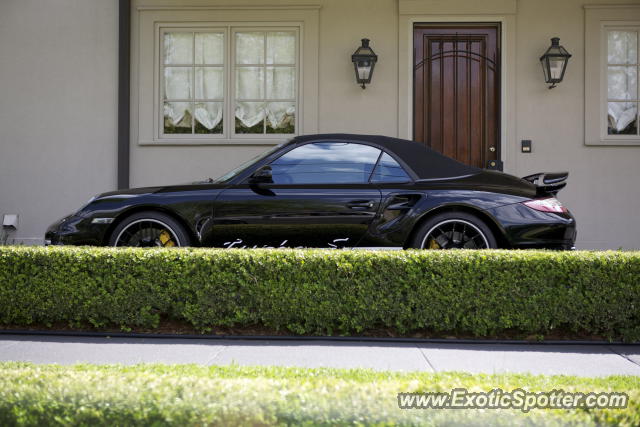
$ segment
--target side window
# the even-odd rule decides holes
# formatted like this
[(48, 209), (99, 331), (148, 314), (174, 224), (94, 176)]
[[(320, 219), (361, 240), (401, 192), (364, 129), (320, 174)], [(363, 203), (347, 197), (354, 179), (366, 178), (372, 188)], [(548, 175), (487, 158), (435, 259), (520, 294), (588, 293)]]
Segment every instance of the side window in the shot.
[(380, 154), (381, 150), (367, 145), (352, 143), (324, 142), (307, 144), (294, 149), (277, 159), (271, 165), (274, 184), (328, 184), (367, 183)]
[(638, 52), (638, 38), (640, 33), (637, 28), (616, 29), (608, 31), (607, 37), (607, 135), (629, 135), (638, 136), (638, 105), (640, 101), (640, 94), (638, 90), (638, 73), (640, 69), (640, 62)]
[(406, 182), (412, 180), (409, 176), (399, 164), (389, 154), (385, 153), (382, 156), (371, 177), (371, 182), (388, 182), (392, 183), (397, 182)]

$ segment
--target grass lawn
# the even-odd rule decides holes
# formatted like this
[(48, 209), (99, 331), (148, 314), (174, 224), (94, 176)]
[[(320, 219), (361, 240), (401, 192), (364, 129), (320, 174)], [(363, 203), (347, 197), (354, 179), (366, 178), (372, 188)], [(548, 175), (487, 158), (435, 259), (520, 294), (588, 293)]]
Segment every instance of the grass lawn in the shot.
[[(0, 425), (261, 425), (475, 425), (640, 425), (640, 377), (618, 376), (603, 378), (582, 378), (562, 376), (504, 375), (476, 375), (460, 373), (397, 373), (366, 370), (312, 369), (269, 367), (207, 367), (192, 365), (171, 365), (104, 366), (86, 365), (65, 366), (7, 362), (0, 364)], [(583, 409), (565, 410), (534, 409), (527, 413), (516, 410), (419, 409), (403, 410), (398, 408), (397, 393), (447, 391), (460, 387), (475, 391), (490, 391), (496, 387), (508, 391), (520, 388), (533, 392), (557, 390), (585, 392), (600, 391), (627, 392), (631, 398), (627, 409), (587, 410)]]

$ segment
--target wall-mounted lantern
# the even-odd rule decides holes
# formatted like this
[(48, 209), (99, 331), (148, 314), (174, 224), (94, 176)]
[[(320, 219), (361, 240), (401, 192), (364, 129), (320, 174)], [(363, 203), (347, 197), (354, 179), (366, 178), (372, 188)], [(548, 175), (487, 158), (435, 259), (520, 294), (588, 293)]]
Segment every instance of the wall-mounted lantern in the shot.
[(546, 83), (550, 84), (549, 89), (553, 88), (562, 81), (567, 67), (568, 61), (571, 56), (564, 47), (559, 44), (559, 37), (555, 37), (551, 39), (552, 44), (540, 58)]
[(360, 84), (363, 89), (365, 89), (365, 85), (370, 83), (375, 65), (378, 57), (369, 46), (370, 39), (365, 38), (361, 39), (362, 45), (355, 51), (351, 58), (354, 65), (357, 83)]

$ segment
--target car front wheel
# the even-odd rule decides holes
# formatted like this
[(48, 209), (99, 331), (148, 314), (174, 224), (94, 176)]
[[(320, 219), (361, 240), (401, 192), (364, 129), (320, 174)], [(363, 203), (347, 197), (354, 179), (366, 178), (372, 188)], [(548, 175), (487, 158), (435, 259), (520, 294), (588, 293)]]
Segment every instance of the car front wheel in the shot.
[(190, 240), (188, 234), (182, 225), (169, 216), (158, 212), (149, 211), (135, 214), (128, 217), (118, 224), (111, 234), (109, 244), (111, 246), (148, 247), (171, 247), (190, 246)]
[(437, 215), (427, 220), (420, 228), (412, 240), (410, 247), (422, 249), (482, 249), (497, 248), (497, 243), (493, 234), (487, 225), (483, 221), (472, 215), (462, 212), (447, 212)]

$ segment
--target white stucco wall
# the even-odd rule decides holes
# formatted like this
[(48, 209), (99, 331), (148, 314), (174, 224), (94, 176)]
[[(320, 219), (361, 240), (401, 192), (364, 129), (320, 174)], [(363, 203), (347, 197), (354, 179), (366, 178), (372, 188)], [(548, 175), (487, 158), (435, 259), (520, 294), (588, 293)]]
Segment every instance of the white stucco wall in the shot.
[[(48, 223), (76, 207), (93, 194), (116, 188), (117, 1), (55, 0), (47, 1), (0, 1), (0, 177), (0, 212), (21, 214), (20, 237), (40, 237)], [(504, 158), (506, 170), (520, 176), (539, 171), (570, 170), (569, 186), (560, 193), (560, 199), (574, 212), (578, 221), (578, 248), (640, 248), (640, 227), (635, 226), (635, 213), (640, 211), (640, 147), (601, 147), (584, 145), (584, 56), (590, 52), (584, 44), (584, 0), (484, 0), (481, 7), (476, 0), (406, 0), (404, 12), (414, 8), (432, 22), (458, 16), (496, 16), (508, 23), (505, 98), (509, 100), (505, 118)], [(137, 6), (282, 5), (319, 5), (317, 131), (322, 132), (355, 132), (402, 136), (410, 133), (402, 110), (408, 103), (407, 94), (399, 90), (406, 78), (399, 58), (408, 58), (409, 52), (404, 52), (398, 0), (240, 0), (233, 2), (218, 0), (133, 0), (132, 32), (137, 32)], [(268, 148), (264, 146), (139, 146), (132, 137), (131, 156), (131, 185), (136, 186), (183, 182), (221, 174), (237, 164)], [(546, 50), (553, 35), (573, 54), (564, 82), (551, 91), (544, 84), (538, 58)], [(362, 37), (368, 37), (379, 58), (371, 85), (364, 91), (355, 84), (350, 57)], [(532, 139), (533, 153), (520, 154), (520, 139)], [(600, 4), (638, 3), (637, 1), (597, 0)]]
[(117, 40), (118, 35), (117, 0), (1, 0), (0, 5), (0, 214), (20, 214), (18, 233), (10, 236), (23, 243), (42, 242), (47, 225), (76, 209), (95, 193), (111, 190), (116, 186)]
[[(509, 143), (518, 144), (521, 139), (532, 139), (534, 151), (530, 154), (517, 153), (515, 169), (519, 175), (548, 170), (568, 170), (570, 174), (568, 185), (559, 195), (560, 200), (569, 207), (576, 217), (578, 225), (577, 247), (593, 249), (610, 248), (640, 249), (640, 228), (637, 224), (637, 214), (640, 210), (640, 146), (628, 146), (606, 147), (585, 145), (584, 126), (584, 58), (592, 49), (584, 44), (584, 0), (526, 0), (518, 2), (517, 27), (517, 102), (516, 106), (517, 140)], [(549, 37), (557, 36), (572, 55), (564, 81), (551, 91), (543, 84), (538, 58), (550, 44)], [(597, 0), (598, 4), (620, 4), (629, 2)]]

